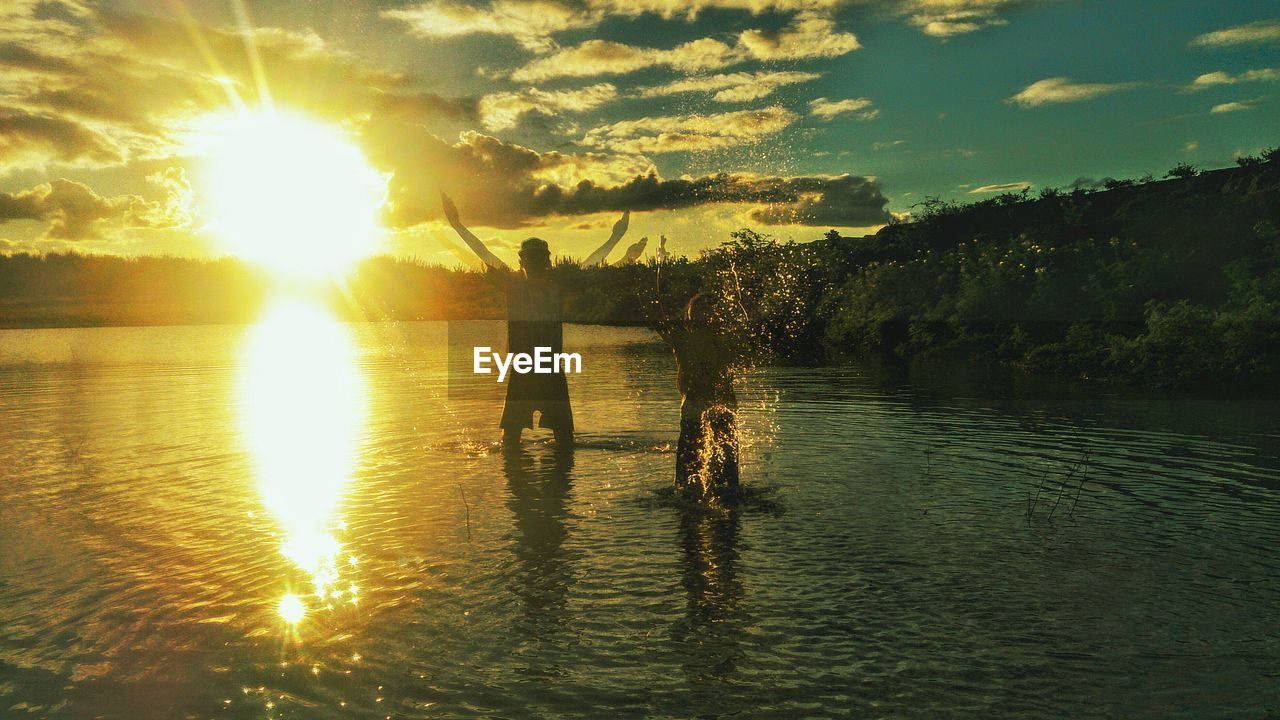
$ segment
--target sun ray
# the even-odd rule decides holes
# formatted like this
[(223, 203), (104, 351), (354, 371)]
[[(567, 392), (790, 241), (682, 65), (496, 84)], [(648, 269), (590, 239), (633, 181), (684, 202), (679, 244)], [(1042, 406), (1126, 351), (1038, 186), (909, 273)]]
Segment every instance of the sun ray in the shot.
[(254, 27), (251, 22), (247, 9), (242, 0), (232, 0), (232, 6), (237, 22), (258, 93), (258, 100), (266, 109), (274, 109), (274, 104), (266, 74), (257, 46)]

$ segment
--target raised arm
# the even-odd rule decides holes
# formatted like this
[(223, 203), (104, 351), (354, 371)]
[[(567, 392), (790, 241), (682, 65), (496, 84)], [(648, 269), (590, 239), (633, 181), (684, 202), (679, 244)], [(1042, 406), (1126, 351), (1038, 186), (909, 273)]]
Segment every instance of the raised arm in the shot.
[(486, 265), (497, 270), (510, 270), (509, 266), (488, 249), (479, 238), (472, 233), (461, 223), (457, 209), (453, 202), (445, 193), (441, 191), (441, 199), (445, 216), (447, 220), (463, 241), (480, 259)]
[(625, 211), (621, 217), (614, 225), (610, 238), (580, 263), (580, 267), (587, 268), (601, 265), (608, 255), (626, 233), (629, 223), (629, 211)]
[(641, 238), (639, 241), (629, 246), (624, 255), (617, 263), (617, 265), (625, 265), (635, 263), (644, 251), (648, 241), (648, 236)]

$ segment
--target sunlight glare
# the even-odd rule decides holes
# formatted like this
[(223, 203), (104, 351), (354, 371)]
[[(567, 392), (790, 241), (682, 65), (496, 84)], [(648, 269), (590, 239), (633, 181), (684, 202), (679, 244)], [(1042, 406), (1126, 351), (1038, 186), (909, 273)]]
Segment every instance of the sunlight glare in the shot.
[(342, 274), (356, 261), (376, 252), (380, 236), (378, 215), (386, 196), (386, 178), (371, 168), (362, 152), (340, 128), (283, 111), (260, 110), (211, 114), (199, 121), (188, 143), (192, 152), (202, 158), (196, 178), (201, 207), (208, 221), (206, 227), (229, 253), (280, 273), (309, 276)]
[(302, 620), (306, 613), (306, 606), (300, 597), (295, 594), (290, 593), (283, 596), (280, 601), (277, 608), (279, 615), (287, 622), (291, 625), (296, 625)]
[(358, 364), (358, 349), (347, 327), (316, 306), (299, 300), (277, 303), (249, 332), (239, 371), (238, 401), (241, 433), (255, 467), (260, 497), (284, 533), (281, 553), (312, 578), (317, 596), (323, 600), (339, 578), (339, 567), (345, 567), (347, 557), (334, 534), (342, 523), (337, 514), (347, 483), (355, 468), (366, 421), (366, 388)]

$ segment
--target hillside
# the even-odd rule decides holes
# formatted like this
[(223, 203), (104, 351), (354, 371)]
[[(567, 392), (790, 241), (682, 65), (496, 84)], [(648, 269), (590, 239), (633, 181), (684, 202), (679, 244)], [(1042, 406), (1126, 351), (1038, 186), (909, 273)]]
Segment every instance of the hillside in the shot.
[(825, 345), (832, 354), (869, 351), (906, 355), (960, 350), (1010, 360), (1029, 367), (1075, 375), (1119, 378), (1145, 384), (1179, 385), (1197, 381), (1237, 381), (1275, 378), (1280, 310), (1280, 160), (1274, 152), (1239, 167), (1166, 180), (1137, 183), (1115, 182), (1101, 192), (1043, 190), (1038, 198), (1011, 194), (968, 206), (930, 202), (917, 222), (887, 227), (869, 239), (825, 239), (817, 254), (842, 264), (847, 271), (840, 288), (826, 295)]

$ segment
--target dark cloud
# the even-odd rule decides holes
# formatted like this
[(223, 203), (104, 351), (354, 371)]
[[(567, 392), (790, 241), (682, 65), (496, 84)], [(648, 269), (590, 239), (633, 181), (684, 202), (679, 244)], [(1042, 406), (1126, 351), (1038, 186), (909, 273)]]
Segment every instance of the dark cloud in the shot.
[(110, 164), (120, 162), (123, 158), (122, 150), (103, 135), (77, 122), (66, 118), (35, 114), (8, 108), (0, 108), (0, 167), (19, 163), (31, 156), (51, 157), (66, 163)]
[(373, 157), (395, 169), (389, 189), (392, 224), (407, 226), (440, 218), (438, 191), (443, 190), (452, 195), (467, 219), (478, 225), (507, 228), (537, 223), (549, 217), (586, 215), (601, 212), (675, 210), (720, 203), (759, 205), (752, 218), (767, 224), (800, 224), (826, 226), (869, 226), (888, 222), (887, 200), (875, 179), (851, 176), (766, 177), (726, 173), (697, 177), (662, 179), (650, 167), (642, 173), (627, 172), (643, 165), (633, 158), (593, 154), (542, 153), (480, 133), (464, 133), (458, 142), (451, 144), (425, 131), (409, 133), (403, 124), (373, 124), (366, 130)]
[(57, 21), (73, 25), (82, 25), (86, 23), (85, 10), (72, 4), (55, 0), (47, 0), (36, 3), (31, 14), (34, 19), (42, 21)]
[(0, 43), (0, 66), (20, 69), (33, 72), (46, 73), (63, 73), (77, 70), (76, 64), (60, 57), (41, 52), (15, 42)]
[(86, 185), (66, 179), (57, 179), (26, 190), (0, 194), (0, 224), (11, 221), (26, 220), (50, 223), (42, 237), (49, 239), (73, 241), (99, 239), (119, 229), (127, 227), (164, 227), (169, 216), (161, 206), (133, 195), (106, 197), (99, 195)]
[(752, 212), (753, 219), (766, 224), (787, 224), (855, 226), (877, 225), (888, 221), (887, 202), (875, 180), (850, 176), (828, 177), (762, 177), (724, 173), (694, 178), (659, 179), (655, 174), (636, 177), (620, 185), (605, 186), (586, 181), (571, 187), (545, 185), (532, 191), (529, 207), (537, 215), (572, 215), (611, 211), (673, 210), (717, 203), (751, 204), (764, 206)]
[(388, 92), (380, 95), (376, 104), (379, 112), (400, 117), (413, 122), (428, 123), (442, 119), (458, 122), (478, 122), (480, 118), (478, 97), (449, 97), (427, 92), (415, 93), (396, 93)]
[(752, 212), (752, 218), (767, 224), (797, 224), (819, 226), (863, 227), (887, 223), (891, 218), (885, 206), (888, 202), (877, 181), (864, 177), (845, 175), (832, 178), (814, 177), (785, 179), (781, 201)]

